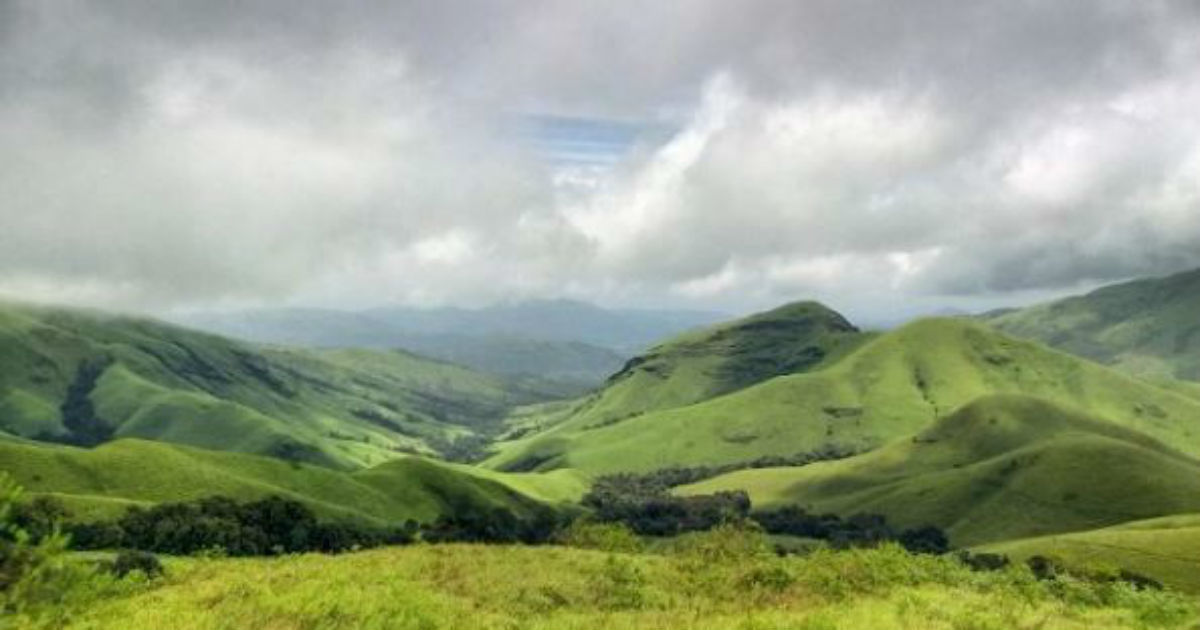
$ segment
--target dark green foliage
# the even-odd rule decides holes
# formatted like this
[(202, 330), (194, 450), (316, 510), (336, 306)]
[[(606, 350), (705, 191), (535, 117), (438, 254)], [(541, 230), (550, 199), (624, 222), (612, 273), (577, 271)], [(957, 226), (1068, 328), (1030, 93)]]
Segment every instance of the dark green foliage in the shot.
[(34, 540), (39, 540), (52, 534), (60, 523), (64, 522), (70, 515), (68, 511), (62, 502), (52, 497), (44, 496), (37, 496), (32, 501), (17, 503), (12, 508), (10, 518), (13, 525), (23, 530)]
[(923, 553), (939, 555), (948, 552), (950, 548), (949, 541), (944, 531), (936, 527), (927, 526), (919, 528), (903, 531), (897, 539), (903, 547), (912, 553)]
[(97, 416), (90, 395), (99, 378), (112, 362), (106, 357), (101, 359), (80, 361), (74, 379), (67, 389), (66, 396), (60, 407), (63, 425), (69, 432), (62, 441), (81, 446), (94, 446), (110, 439), (113, 433), (113, 428)]
[(400, 528), (384, 529), (349, 523), (319, 523), (312, 511), (301, 503), (277, 497), (246, 503), (238, 503), (224, 497), (213, 497), (194, 502), (163, 504), (147, 509), (132, 507), (117, 523), (76, 525), (71, 529), (76, 548), (85, 549), (121, 547), (145, 551), (182, 555), (215, 550), (234, 556), (271, 555), (305, 551), (339, 552), (361, 547), (408, 543), (413, 539), (415, 524)]
[(148, 578), (154, 578), (163, 575), (164, 570), (157, 556), (149, 552), (134, 550), (124, 550), (119, 552), (109, 568), (110, 572), (119, 578), (124, 577), (134, 572), (140, 572)]
[(1010, 559), (1006, 556), (1001, 554), (987, 553), (972, 553), (963, 549), (957, 555), (958, 560), (973, 570), (978, 571), (998, 571), (1007, 568), (1011, 563)]
[(787, 506), (776, 510), (755, 512), (753, 519), (761, 525), (766, 532), (828, 541), (834, 548), (869, 547), (892, 541), (897, 542), (911, 553), (942, 554), (950, 550), (948, 539), (944, 532), (938, 528), (930, 526), (909, 530), (897, 531), (891, 527), (883, 516), (875, 514), (858, 514), (845, 519), (833, 514), (811, 514), (797, 506)]
[(1029, 557), (1026, 561), (1026, 564), (1038, 580), (1049, 580), (1056, 579), (1059, 575), (1067, 573), (1062, 564), (1055, 559), (1039, 555)]
[(750, 502), (746, 493), (738, 491), (687, 497), (673, 496), (667, 492), (668, 487), (657, 477), (645, 475), (613, 475), (598, 479), (582, 501), (584, 506), (592, 509), (598, 521), (624, 523), (637, 533), (643, 535), (666, 536), (685, 532), (707, 530), (728, 520), (744, 518), (749, 512)]
[(536, 510), (532, 517), (523, 519), (507, 509), (497, 508), (490, 510), (467, 510), (443, 517), (422, 531), (422, 539), (431, 542), (462, 542), (542, 544), (552, 541), (556, 535), (567, 524), (559, 514), (549, 509)]

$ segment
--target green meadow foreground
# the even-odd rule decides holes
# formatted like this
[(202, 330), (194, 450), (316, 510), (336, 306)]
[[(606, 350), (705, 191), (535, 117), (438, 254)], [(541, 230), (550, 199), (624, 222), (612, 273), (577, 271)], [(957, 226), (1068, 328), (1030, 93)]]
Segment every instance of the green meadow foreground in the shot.
[(756, 536), (726, 528), (689, 539), (680, 548), (660, 555), (615, 553), (563, 547), (428, 545), (381, 549), (337, 556), (308, 555), (263, 559), (177, 559), (167, 562), (167, 576), (151, 583), (134, 582), (112, 587), (61, 626), (79, 630), (336, 629), (676, 629), (970, 629), (985, 630), (1044, 629), (1196, 628), (1197, 602), (1169, 592), (1138, 591), (1124, 585), (1077, 582), (1069, 578), (1039, 583), (1025, 567), (976, 574), (950, 557), (912, 556), (896, 547), (838, 552), (820, 551), (805, 557), (776, 557)]

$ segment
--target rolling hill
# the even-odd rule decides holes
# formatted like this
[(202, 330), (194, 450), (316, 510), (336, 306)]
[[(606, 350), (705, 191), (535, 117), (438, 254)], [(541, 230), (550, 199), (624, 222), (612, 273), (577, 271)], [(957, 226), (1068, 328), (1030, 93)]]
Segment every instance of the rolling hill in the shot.
[(1040, 399), (1025, 396), (999, 395), (982, 398), (946, 417), (919, 434), (858, 457), (800, 467), (737, 471), (679, 489), (683, 495), (744, 488), (758, 509), (796, 503), (816, 512), (884, 514), (900, 528), (933, 524), (946, 530), (955, 544), (965, 545), (1097, 528), (1135, 520), (1200, 510), (1200, 462), (1140, 433)]
[(66, 446), (0, 441), (0, 470), (8, 473), (32, 495), (49, 494), (62, 500), (77, 520), (92, 520), (116, 515), (129, 505), (192, 500), (217, 495), (246, 501), (276, 495), (301, 501), (325, 518), (361, 520), (382, 523), (398, 523), (411, 519), (426, 523), (453, 511), (501, 507), (522, 515), (541, 503), (563, 503), (576, 499), (584, 491), (582, 478), (566, 472), (549, 475), (510, 475), (443, 463), (416, 456), (402, 456), (370, 468), (349, 472), (247, 454), (212, 451), (143, 440), (122, 439), (89, 449)]
[(1128, 569), (1153, 578), (1166, 585), (1184, 592), (1200, 594), (1200, 514), (1173, 516), (1134, 522), (1097, 530), (1032, 538), (984, 546), (981, 551), (1004, 554), (1019, 560), (1038, 555), (1056, 558), (1074, 567), (1109, 568), (1116, 567)]
[[(787, 456), (832, 447), (862, 451), (922, 431), (942, 417), (983, 396), (998, 393), (1030, 394), (1145, 433), (1191, 455), (1200, 454), (1200, 401), (1191, 390), (1160, 387), (1035, 343), (1012, 338), (965, 319), (928, 319), (864, 341), (861, 334), (846, 338), (844, 354), (835, 353), (809, 371), (782, 375), (734, 392), (689, 405), (684, 397), (666, 401), (680, 406), (596, 421), (594, 410), (616, 395), (612, 386), (552, 428), (501, 444), (499, 452), (485, 463), (503, 470), (546, 470), (565, 466), (598, 473), (649, 470), (671, 466), (731, 463), (771, 456)], [(630, 395), (645, 397), (648, 386)], [(781, 340), (772, 347), (789, 347)]]
[(0, 303), (0, 431), (37, 440), (88, 446), (123, 437), (139, 437), (215, 449), (264, 454), (348, 469), (377, 463), (406, 451), (429, 452), (460, 437), (500, 430), (499, 421), (511, 407), (553, 397), (557, 392), (540, 390), (539, 384), (486, 375), (400, 351), (336, 350), (303, 350), (259, 347), (150, 320), (87, 311)]
[(1065, 351), (1111, 365), (1124, 371), (1146, 377), (1200, 380), (1200, 273), (1199, 269), (1163, 278), (1145, 279), (1101, 288), (1088, 294), (1025, 308), (983, 315), (982, 320), (1011, 335), (1035, 339)]
[[(657, 346), (629, 361), (623, 369), (609, 378), (603, 389), (579, 401), (569, 410), (556, 409), (552, 419), (553, 429), (538, 436), (534, 450), (539, 452), (545, 442), (573, 432), (588, 432), (628, 422), (651, 412), (681, 407), (724, 395), (781, 375), (815, 369), (844, 355), (868, 339), (869, 335), (860, 332), (839, 314), (818, 303), (799, 302), (728, 323), (684, 334)], [(502, 468), (524, 469), (541, 457), (536, 453), (507, 457), (503, 454), (491, 463)], [(506, 448), (508, 454), (519, 453), (522, 448)]]

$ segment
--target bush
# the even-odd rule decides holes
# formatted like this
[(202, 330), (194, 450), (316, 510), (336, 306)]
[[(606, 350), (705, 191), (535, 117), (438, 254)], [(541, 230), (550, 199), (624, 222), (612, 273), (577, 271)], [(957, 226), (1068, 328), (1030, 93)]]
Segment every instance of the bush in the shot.
[(0, 472), (0, 626), (8, 627), (4, 622), (11, 621), (13, 627), (61, 627), (84, 598), (85, 593), (98, 585), (94, 571), (81, 563), (72, 561), (67, 552), (68, 538), (60, 532), (56, 522), (46, 522), (44, 531), (36, 538), (18, 522), (19, 507), (22, 490), (7, 476)]
[(557, 536), (557, 541), (565, 546), (610, 552), (635, 553), (642, 551), (644, 547), (643, 543), (630, 528), (622, 523), (604, 523), (592, 522), (582, 518), (576, 520)]
[(644, 591), (646, 576), (631, 558), (613, 555), (609, 555), (600, 569), (593, 585), (597, 605), (603, 608), (614, 610), (629, 610), (643, 607), (646, 599)]
[(126, 550), (119, 552), (112, 564), (110, 570), (115, 576), (122, 578), (134, 572), (140, 572), (147, 578), (154, 578), (164, 575), (163, 568), (157, 556), (148, 552), (133, 550)]

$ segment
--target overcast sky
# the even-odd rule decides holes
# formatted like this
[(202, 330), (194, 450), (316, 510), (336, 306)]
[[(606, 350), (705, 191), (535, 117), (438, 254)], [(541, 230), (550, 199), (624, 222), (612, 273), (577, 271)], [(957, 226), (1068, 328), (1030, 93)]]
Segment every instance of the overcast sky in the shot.
[(0, 293), (23, 298), (149, 310), (254, 304), (304, 304), (353, 307), (387, 303), (475, 305), (525, 297), (575, 297), (610, 305), (693, 306), (739, 312), (797, 298), (817, 297), (867, 320), (944, 307), (983, 308), (1200, 264), (1200, 3), (1096, 0), (1028, 2), (806, 0), (537, 2), (119, 1), (0, 0)]

